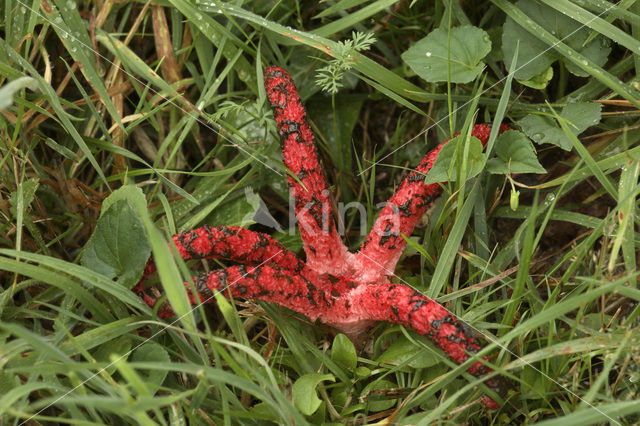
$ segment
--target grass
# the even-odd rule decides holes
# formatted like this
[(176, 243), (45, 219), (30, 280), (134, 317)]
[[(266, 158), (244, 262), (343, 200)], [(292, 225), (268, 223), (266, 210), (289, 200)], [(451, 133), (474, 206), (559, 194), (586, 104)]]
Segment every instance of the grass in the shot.
[[(637, 74), (640, 70), (640, 7), (637, 2), (563, 1), (406, 2), (368, 1), (208, 3), (173, 0), (165, 3), (7, 0), (1, 4), (0, 73), (0, 292), (0, 424), (267, 424), (427, 424), (462, 423), (637, 424), (640, 420), (640, 291), (638, 287), (638, 204), (640, 165)], [(407, 169), (437, 143), (476, 122), (506, 123), (535, 141), (522, 143), (513, 151), (494, 133), (489, 142), (488, 157), (471, 158), (471, 146), (464, 142), (451, 161), (459, 166), (425, 222), (415, 231), (395, 277), (437, 299), (484, 336), (484, 350), (498, 375), (507, 377), (513, 387), (497, 411), (487, 412), (479, 402), (483, 384), (446, 358), (427, 339), (401, 327), (382, 323), (374, 329), (367, 349), (357, 351), (348, 339), (285, 309), (261, 302), (217, 300), (216, 306), (191, 310), (181, 283), (191, 267), (174, 259), (165, 243), (168, 234), (202, 225), (242, 225), (265, 231), (253, 218), (261, 200), (280, 223), (288, 223), (288, 193), (274, 124), (260, 81), (267, 65), (280, 65), (293, 74), (307, 107), (337, 200), (367, 205), (366, 230)], [(135, 284), (150, 253), (158, 260), (161, 287), (181, 318), (164, 322), (128, 289)], [(447, 53), (419, 56), (434, 61), (415, 66), (404, 53), (438, 28), (447, 32)], [(347, 243), (355, 250), (361, 242), (359, 219), (352, 210), (345, 220)], [(298, 234), (267, 230), (293, 250), (301, 250)], [(456, 44), (466, 25), (481, 28), (486, 36)], [(488, 55), (467, 48), (491, 43)], [(546, 173), (530, 173), (539, 165)]]

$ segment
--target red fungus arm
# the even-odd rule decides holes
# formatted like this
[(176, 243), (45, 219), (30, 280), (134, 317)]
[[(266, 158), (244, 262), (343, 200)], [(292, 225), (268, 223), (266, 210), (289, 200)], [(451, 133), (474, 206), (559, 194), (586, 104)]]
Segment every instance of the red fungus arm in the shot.
[(284, 247), (280, 242), (265, 234), (238, 227), (210, 227), (206, 225), (194, 230), (190, 230), (177, 234), (172, 237), (181, 257), (185, 260), (205, 258), (216, 258), (225, 259), (244, 264), (257, 265), (264, 262), (273, 263), (285, 268), (297, 271), (302, 269), (303, 263), (295, 254)]
[[(386, 321), (401, 324), (413, 329), (420, 334), (428, 337), (453, 360), (459, 364), (464, 362), (480, 350), (481, 346), (468, 326), (451, 315), (442, 305), (419, 292), (405, 285), (385, 283), (365, 286), (361, 286), (352, 291), (348, 295), (352, 316), (361, 320)], [(477, 377), (484, 376), (492, 370), (478, 360), (470, 366), (467, 371)], [(484, 383), (499, 394), (504, 393), (501, 382), (490, 379)], [(499, 406), (489, 397), (483, 396), (483, 402), (489, 409), (495, 409)]]
[(306, 256), (306, 264), (320, 273), (339, 273), (347, 268), (347, 249), (337, 231), (333, 216), (329, 190), (325, 181), (324, 171), (311, 130), (306, 119), (306, 113), (292, 79), (283, 68), (270, 67), (265, 74), (265, 88), (280, 133), (285, 167), (297, 178), (289, 175), (288, 180)]
[[(173, 235), (172, 240), (178, 250), (179, 255), (185, 260), (198, 259), (226, 259), (236, 262), (251, 265), (258, 265), (263, 263), (274, 264), (295, 272), (302, 270), (304, 264), (294, 253), (288, 250), (279, 242), (266, 234), (256, 232), (240, 227), (211, 227), (205, 226)], [(141, 296), (149, 306), (155, 305), (155, 299), (144, 292), (143, 285), (147, 278), (157, 270), (152, 257), (150, 258), (140, 281), (132, 290)], [(159, 315), (164, 318), (172, 316), (173, 311)]]
[[(395, 269), (396, 264), (407, 244), (400, 234), (411, 235), (416, 224), (431, 203), (441, 192), (441, 185), (437, 183), (424, 185), (424, 175), (430, 171), (441, 149), (450, 140), (447, 140), (431, 151), (426, 155), (416, 169), (408, 174), (397, 191), (388, 201), (379, 216), (356, 257), (356, 261), (362, 271), (369, 271), (370, 276), (366, 277), (370, 282), (376, 282), (384, 276), (391, 275)], [(477, 137), (485, 146), (490, 135), (491, 127), (486, 124), (478, 124), (473, 127), (471, 135)], [(508, 129), (507, 125), (501, 125), (500, 133)]]
[[(239, 263), (257, 265), (265, 262), (272, 263), (299, 272), (304, 266), (301, 260), (292, 252), (287, 249), (279, 242), (268, 235), (239, 227), (211, 227), (205, 226), (173, 235), (172, 239), (180, 255), (185, 261), (193, 259), (227, 259)], [(153, 259), (149, 259), (142, 281), (156, 270)]]
[[(337, 300), (332, 295), (333, 284), (328, 281), (314, 277), (313, 282), (305, 277), (300, 273), (294, 273), (290, 270), (276, 265), (266, 265), (252, 266), (238, 265), (212, 271), (194, 278), (192, 288), (190, 283), (185, 283), (186, 288), (197, 290), (199, 301), (191, 294), (190, 299), (192, 304), (201, 303), (215, 303), (214, 294), (218, 292), (227, 297), (230, 291), (232, 297), (242, 299), (261, 300), (278, 304), (305, 315), (313, 321), (326, 311), (327, 307), (332, 305)], [(157, 298), (138, 288), (138, 293), (149, 306), (153, 308), (157, 302)], [(157, 314), (164, 319), (174, 315), (170, 307), (162, 306)]]

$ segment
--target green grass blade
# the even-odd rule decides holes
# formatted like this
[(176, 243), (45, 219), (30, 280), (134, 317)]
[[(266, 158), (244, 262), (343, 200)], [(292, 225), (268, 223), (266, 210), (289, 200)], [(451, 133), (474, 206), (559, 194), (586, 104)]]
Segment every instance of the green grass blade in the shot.
[(625, 416), (629, 416), (640, 413), (640, 399), (630, 401), (618, 402), (604, 404), (600, 404), (576, 411), (556, 419), (539, 422), (536, 424), (547, 426), (585, 426), (604, 422), (605, 423), (611, 422), (611, 418), (623, 420)]
[(456, 257), (457, 252), (467, 227), (479, 189), (477, 181), (469, 193), (454, 223), (448, 238), (444, 246), (439, 260), (434, 271), (432, 280), (425, 294), (429, 297), (435, 299), (446, 285), (447, 280)]
[(311, 31), (314, 34), (323, 37), (328, 37), (345, 29), (352, 27), (365, 20), (377, 13), (396, 3), (396, 0), (378, 0), (354, 12), (350, 13), (343, 17)]
[(90, 150), (84, 140), (70, 120), (67, 113), (64, 109), (55, 91), (36, 70), (31, 64), (15, 52), (12, 48), (8, 46), (4, 40), (0, 39), (0, 49), (4, 49), (9, 57), (25, 69), (31, 77), (35, 78), (38, 82), (39, 87), (42, 92), (51, 105), (62, 125), (70, 135), (83, 152), (86, 157), (106, 185), (107, 183), (106, 178), (101, 168)]

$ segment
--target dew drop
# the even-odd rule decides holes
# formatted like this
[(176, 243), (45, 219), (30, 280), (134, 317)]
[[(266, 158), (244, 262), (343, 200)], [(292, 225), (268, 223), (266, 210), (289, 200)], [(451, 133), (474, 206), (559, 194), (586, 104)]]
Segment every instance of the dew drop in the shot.
[(542, 141), (545, 136), (544, 133), (535, 133), (531, 136), (534, 140), (538, 141)]
[(432, 52), (426, 52), (426, 57), (431, 57), (432, 56)]

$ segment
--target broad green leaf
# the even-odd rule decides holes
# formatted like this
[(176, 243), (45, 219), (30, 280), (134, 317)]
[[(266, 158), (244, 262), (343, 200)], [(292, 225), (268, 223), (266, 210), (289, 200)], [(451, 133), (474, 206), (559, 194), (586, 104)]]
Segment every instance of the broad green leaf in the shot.
[(295, 405), (303, 415), (311, 415), (316, 411), (322, 402), (318, 397), (316, 392), (316, 388), (319, 383), (323, 381), (327, 381), (335, 382), (335, 377), (331, 374), (308, 373), (302, 376), (296, 380), (292, 387), (293, 400)]
[(334, 339), (331, 350), (331, 359), (349, 372), (354, 372), (357, 365), (357, 355), (355, 347), (352, 341), (344, 334), (338, 334)]
[(13, 98), (16, 92), (17, 92), (24, 88), (28, 88), (33, 91), (38, 90), (38, 82), (34, 78), (25, 76), (14, 80), (6, 84), (0, 88), (0, 111), (9, 107), (13, 104)]
[(440, 359), (433, 352), (427, 351), (407, 339), (403, 335), (390, 345), (376, 360), (379, 363), (387, 363), (397, 365), (407, 363), (407, 365), (413, 368), (426, 368), (431, 367), (439, 363)]
[[(611, 10), (616, 7), (627, 8), (634, 4), (636, 0), (622, 0), (616, 4), (609, 4), (606, 10), (598, 14), (593, 14), (584, 8), (585, 4), (573, 4), (581, 1), (559, 0), (540, 0), (545, 4), (570, 17), (593, 30), (590, 35), (585, 44), (586, 44), (598, 34), (601, 34), (618, 44), (625, 47), (632, 52), (636, 52), (640, 51), (640, 42), (637, 37), (637, 33), (631, 34), (623, 29), (611, 24), (615, 19)], [(637, 14), (634, 19), (637, 26), (638, 18)], [(636, 14), (638, 12), (637, 5), (634, 5)]]
[[(451, 182), (456, 180), (457, 172), (457, 167), (456, 160), (458, 144), (462, 141), (463, 136), (456, 136), (449, 141), (441, 150), (432, 168), (428, 173), (425, 179), (425, 184), (439, 183), (444, 182)], [(483, 153), (483, 146), (479, 139), (472, 137), (470, 138), (469, 157), (467, 160), (468, 168), (466, 172), (467, 179), (470, 179), (478, 175), (484, 168), (486, 161), (486, 157)]]
[(121, 200), (126, 200), (129, 206), (133, 208), (138, 215), (147, 215), (147, 210), (146, 199), (141, 189), (134, 185), (124, 185), (111, 193), (102, 203), (101, 212), (101, 216), (115, 203)]
[(590, 127), (596, 125), (600, 122), (601, 116), (602, 104), (591, 102), (583, 102), (581, 103), (572, 103), (565, 106), (560, 115), (561, 117), (566, 119), (574, 134), (577, 135), (581, 133)]
[(126, 200), (120, 200), (110, 206), (100, 218), (94, 232), (86, 245), (81, 261), (82, 265), (92, 270), (111, 278), (117, 277), (118, 283), (130, 289), (141, 277), (145, 265), (150, 255), (150, 250), (144, 230), (138, 217)]
[(105, 362), (110, 364), (105, 369), (106, 373), (110, 375), (114, 373), (116, 366), (110, 363), (110, 358), (114, 354), (120, 358), (128, 359), (133, 343), (132, 339), (127, 335), (123, 335), (99, 346), (97, 350), (93, 353), (93, 357), (99, 362)]
[[(168, 363), (171, 361), (167, 350), (161, 345), (153, 341), (147, 341), (145, 344), (135, 349), (131, 357), (131, 362), (145, 362)], [(152, 369), (148, 370), (138, 371), (139, 375), (144, 378), (146, 384), (149, 388), (152, 395), (156, 393), (164, 381), (168, 373), (166, 370), (159, 370)]]
[(495, 150), (497, 157), (490, 159), (487, 163), (487, 168), (490, 173), (498, 174), (517, 173), (546, 173), (546, 171), (538, 162), (535, 149), (531, 141), (521, 132), (514, 130), (510, 130), (501, 134), (496, 141)]
[(516, 76), (517, 80), (529, 80), (544, 73), (557, 59), (563, 61), (569, 71), (575, 75), (585, 77), (589, 75), (571, 62), (566, 60), (560, 54), (526, 30), (521, 25), (530, 22), (539, 25), (570, 47), (600, 66), (605, 63), (611, 50), (608, 39), (603, 36), (599, 35), (585, 45), (591, 31), (581, 23), (574, 20), (546, 5), (528, 0), (520, 0), (514, 5), (527, 16), (526, 22), (517, 22), (508, 16), (503, 27), (502, 46), (506, 66), (509, 67), (518, 41), (519, 41), (519, 49)]
[[(538, 144), (546, 143), (550, 143), (560, 147), (565, 150), (569, 151), (573, 147), (571, 140), (562, 130), (551, 117), (531, 114), (529, 114), (518, 122), (528, 137)], [(581, 133), (591, 126), (599, 123), (601, 115), (601, 104), (593, 103), (576, 103), (569, 104), (560, 112), (560, 117), (568, 121), (569, 128), (576, 135)]]
[[(467, 83), (475, 79), (483, 71), (485, 64), (481, 61), (491, 50), (491, 43), (489, 35), (482, 29), (471, 26), (454, 27), (449, 31), (440, 28), (433, 31), (402, 54), (402, 58), (420, 77), (429, 82), (442, 82), (448, 80), (448, 68), (450, 68), (450, 81), (454, 83)], [(447, 52), (450, 38), (450, 53)]]
[(569, 151), (572, 146), (570, 141), (562, 131), (555, 123), (553, 119), (549, 117), (540, 115), (529, 114), (517, 122), (521, 127), (524, 133), (535, 142), (539, 144), (548, 143), (558, 146), (563, 149)]
[[(593, 60), (572, 47), (559, 38), (552, 32), (528, 17), (527, 14), (520, 9), (514, 4), (506, 0), (490, 0), (512, 19), (519, 23), (527, 32), (545, 43), (551, 50), (551, 48), (558, 52), (562, 57), (564, 62), (571, 63), (590, 75), (638, 108), (640, 108), (640, 104), (638, 101), (638, 90), (632, 85), (627, 84), (619, 79), (619, 77), (605, 70)], [(620, 75), (617, 67), (611, 70)], [(588, 36), (588, 40), (595, 40), (595, 37)], [(587, 44), (586, 41), (577, 48)]]

